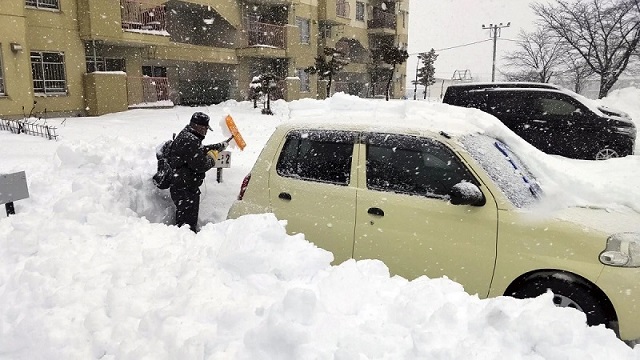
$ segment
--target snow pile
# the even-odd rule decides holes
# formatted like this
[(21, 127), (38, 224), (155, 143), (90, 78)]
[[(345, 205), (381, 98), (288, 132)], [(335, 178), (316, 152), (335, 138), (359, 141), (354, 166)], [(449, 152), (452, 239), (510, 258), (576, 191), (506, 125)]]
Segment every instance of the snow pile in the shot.
[[(15, 202), (17, 215), (0, 218), (0, 359), (412, 359), (416, 358), (467, 359), (544, 359), (587, 358), (640, 359), (640, 347), (629, 348), (604, 327), (586, 327), (583, 313), (554, 307), (549, 293), (536, 299), (518, 300), (509, 297), (481, 300), (464, 292), (460, 285), (446, 279), (421, 278), (411, 281), (389, 275), (387, 267), (378, 261), (350, 261), (331, 267), (331, 254), (312, 245), (302, 235), (287, 236), (284, 223), (267, 214), (224, 220), (241, 184), (273, 129), (284, 121), (339, 119), (346, 122), (369, 119), (374, 126), (386, 127), (427, 125), (464, 133), (469, 129), (496, 134), (526, 153), (542, 177), (544, 190), (558, 196), (546, 200), (551, 208), (581, 203), (619, 207), (626, 205), (638, 210), (640, 169), (638, 156), (599, 162), (574, 161), (542, 154), (516, 138), (494, 118), (471, 110), (421, 102), (364, 100), (341, 95), (325, 101), (273, 102), (274, 116), (264, 116), (249, 103), (230, 102), (203, 108), (138, 109), (96, 118), (48, 119), (49, 124), (58, 125), (61, 138), (58, 142), (0, 131), (0, 174), (26, 170), (31, 198)], [(166, 192), (155, 189), (150, 179), (155, 169), (155, 147), (181, 129), (194, 111), (205, 111), (215, 121), (231, 113), (248, 145), (242, 153), (233, 148), (232, 167), (224, 171), (224, 181), (218, 184), (211, 173), (202, 188), (200, 223), (204, 228), (197, 234), (170, 226), (173, 208)], [(224, 140), (222, 129), (208, 134), (205, 144)]]

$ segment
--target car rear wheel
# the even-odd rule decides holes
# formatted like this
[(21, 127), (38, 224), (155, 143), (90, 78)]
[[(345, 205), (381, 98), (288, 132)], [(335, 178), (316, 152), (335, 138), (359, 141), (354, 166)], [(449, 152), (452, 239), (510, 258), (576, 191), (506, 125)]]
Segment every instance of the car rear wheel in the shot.
[(595, 156), (596, 161), (597, 160), (604, 160), (612, 158), (616, 158), (620, 157), (620, 154), (615, 150), (611, 148), (607, 147), (605, 147), (597, 152)]
[(599, 297), (599, 293), (582, 284), (567, 280), (551, 276), (549, 277), (531, 279), (513, 291), (510, 295), (517, 298), (531, 298), (536, 297), (550, 290), (554, 293), (554, 302), (555, 306), (573, 308), (585, 313), (588, 325), (593, 325), (604, 324), (610, 328), (614, 319), (611, 319), (605, 307), (601, 305), (603, 303)]

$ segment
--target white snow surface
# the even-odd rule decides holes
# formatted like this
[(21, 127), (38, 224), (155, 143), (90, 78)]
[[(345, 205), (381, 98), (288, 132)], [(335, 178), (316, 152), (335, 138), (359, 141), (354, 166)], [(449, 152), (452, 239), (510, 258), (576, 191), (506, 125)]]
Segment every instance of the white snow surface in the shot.
[[(215, 106), (195, 108), (139, 109), (92, 118), (46, 119), (46, 124), (57, 127), (58, 141), (0, 131), (0, 173), (26, 171), (30, 198), (15, 202), (16, 215), (0, 214), (0, 359), (24, 360), (51, 359), (439, 359), (640, 359), (640, 347), (628, 347), (604, 326), (587, 327), (582, 312), (553, 306), (551, 293), (526, 301), (505, 297), (481, 300), (447, 278), (406, 280), (390, 274), (385, 265), (377, 260), (350, 261), (331, 267), (332, 255), (308, 242), (303, 235), (290, 236), (285, 233), (286, 223), (269, 214), (246, 216), (236, 220), (224, 220), (242, 182), (276, 125), (288, 121), (366, 121), (376, 128), (424, 127), (456, 133), (479, 130), (499, 137), (527, 159), (547, 195), (539, 207), (548, 213), (574, 205), (602, 207), (610, 211), (640, 212), (640, 155), (600, 162), (572, 160), (543, 154), (522, 141), (494, 118), (478, 111), (429, 102), (368, 100), (338, 94), (328, 100), (273, 101), (274, 116), (263, 115), (248, 102), (231, 101)], [(242, 152), (232, 145), (231, 169), (225, 169), (221, 184), (212, 170), (202, 187), (199, 234), (170, 225), (174, 212), (167, 192), (156, 189), (150, 179), (156, 168), (155, 147), (182, 129), (194, 111), (209, 113), (213, 124), (231, 113), (248, 146)], [(624, 89), (601, 101), (640, 120), (640, 89)], [(222, 126), (207, 135), (205, 143), (221, 142), (229, 134)]]

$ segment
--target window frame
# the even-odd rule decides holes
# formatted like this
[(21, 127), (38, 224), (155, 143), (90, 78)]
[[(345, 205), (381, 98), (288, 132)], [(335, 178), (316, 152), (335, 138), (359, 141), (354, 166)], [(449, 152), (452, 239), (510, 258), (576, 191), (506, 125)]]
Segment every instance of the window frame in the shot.
[(299, 68), (297, 69), (296, 70), (297, 76), (300, 80), (300, 92), (303, 93), (308, 93), (311, 91), (310, 74), (303, 69), (304, 68)]
[[(453, 186), (458, 183), (466, 181), (480, 187), (481, 184), (462, 158), (452, 149), (443, 143), (429, 137), (401, 134), (377, 133), (369, 133), (364, 136), (363, 141), (366, 147), (365, 152), (365, 187), (370, 190), (439, 199), (448, 199), (449, 193)], [(419, 161), (425, 162), (423, 156), (426, 149), (431, 148), (444, 153), (449, 161), (454, 161), (457, 167), (451, 167), (445, 170), (458, 175), (460, 179), (455, 181), (445, 192), (438, 192), (437, 189), (424, 187), (423, 191), (419, 191), (400, 188), (399, 184), (395, 185), (391, 183), (389, 178), (382, 178), (383, 182), (387, 182), (389, 186), (381, 186), (373, 185), (373, 178), (370, 174), (370, 153), (372, 146), (390, 149), (394, 153), (400, 154), (403, 150), (420, 153)], [(425, 163), (423, 170), (436, 169), (436, 166), (429, 166)], [(385, 172), (381, 170), (381, 173), (390, 174), (397, 174), (400, 172), (389, 171)], [(426, 172), (424, 176), (430, 176)], [(414, 184), (418, 185), (418, 181)]]
[[(300, 129), (291, 131), (285, 136), (285, 140), (279, 153), (275, 170), (278, 176), (311, 182), (329, 184), (348, 187), (352, 180), (352, 172), (353, 164), (356, 160), (353, 155), (355, 145), (359, 136), (357, 132), (342, 130), (335, 130)], [(335, 162), (330, 170), (336, 170), (346, 177), (341, 181), (336, 181), (335, 179), (305, 176), (307, 175), (300, 165), (307, 165), (309, 169), (313, 169), (317, 172), (314, 174), (328, 176), (329, 172), (320, 167), (311, 166), (311, 160), (304, 163), (299, 160), (304, 158), (314, 149), (312, 144), (307, 150), (307, 153), (301, 155), (300, 150), (307, 144), (302, 144), (303, 141), (323, 144), (346, 144), (345, 155), (347, 160), (341, 171)], [(288, 148), (293, 141), (299, 141), (297, 148)], [(292, 158), (289, 150), (296, 150), (296, 155)], [(291, 172), (283, 171), (290, 168)], [(295, 167), (295, 169), (286, 167), (288, 166)], [(331, 160), (336, 160), (334, 156)]]
[[(301, 17), (296, 17), (296, 25), (299, 29), (300, 35), (300, 40), (299, 38), (300, 44), (310, 45), (311, 41), (311, 23), (310, 19), (305, 18)], [(304, 34), (303, 30), (306, 30), (306, 35)]]
[[(60, 0), (25, 0), (25, 6), (31, 8), (37, 9), (52, 10), (60, 10)], [(47, 2), (51, 2), (53, 4), (47, 4)]]
[[(68, 93), (67, 86), (65, 53), (61, 51), (48, 51), (32, 50), (30, 53), (30, 60), (32, 75), (32, 85), (34, 94), (43, 96), (65, 95)], [(53, 66), (59, 66), (58, 70), (62, 72), (62, 76), (58, 78), (46, 78), (47, 72), (52, 72), (46, 70), (46, 65)], [(45, 56), (52, 56), (52, 55), (61, 57), (61, 62), (55, 62), (51, 61), (45, 62)], [(54, 82), (61, 83), (62, 87), (48, 87), (46, 82)], [(39, 57), (40, 62), (34, 63), (34, 57)], [(36, 78), (36, 71), (39, 70), (40, 78)], [(36, 83), (42, 82), (42, 87), (37, 87)]]
[(356, 3), (355, 20), (364, 22), (365, 20), (366, 22), (366, 6), (364, 2), (360, 1), (356, 1)]

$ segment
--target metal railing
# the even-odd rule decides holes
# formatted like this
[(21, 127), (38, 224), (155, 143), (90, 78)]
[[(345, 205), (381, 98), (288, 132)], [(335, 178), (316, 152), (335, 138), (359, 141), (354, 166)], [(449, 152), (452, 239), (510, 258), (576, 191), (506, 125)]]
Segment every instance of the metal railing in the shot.
[(37, 124), (34, 122), (29, 122), (26, 120), (8, 120), (0, 119), (0, 130), (10, 131), (11, 133), (18, 134), (24, 134), (43, 137), (50, 140), (57, 140), (58, 136), (56, 133), (57, 128), (44, 124), (45, 125)]
[(336, 4), (336, 15), (339, 17), (350, 18), (350, 4), (344, 0), (338, 0)]
[(59, 9), (59, 4), (58, 0), (26, 0), (25, 5), (39, 8), (52, 9)]
[(158, 5), (135, 0), (120, 0), (122, 29), (149, 30), (154, 30), (161, 31), (166, 30), (166, 9), (165, 5)]
[[(142, 90), (142, 103), (151, 103), (161, 101), (169, 100), (170, 86), (167, 77), (149, 77), (145, 76), (143, 77), (127, 77), (128, 83), (131, 84), (136, 84), (138, 81)], [(132, 102), (130, 98), (130, 103), (137, 103), (139, 99), (135, 99), (137, 100)]]
[(279, 25), (264, 23), (252, 20), (246, 20), (246, 27), (248, 36), (247, 41), (247, 46), (258, 46), (262, 45), (267, 46), (271, 46), (282, 49), (286, 48), (286, 34), (285, 27)]
[(373, 8), (373, 14), (372, 19), (368, 20), (367, 24), (369, 29), (378, 29), (382, 28), (395, 30), (397, 26), (396, 14), (386, 12), (379, 8)]

